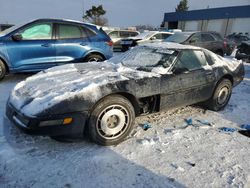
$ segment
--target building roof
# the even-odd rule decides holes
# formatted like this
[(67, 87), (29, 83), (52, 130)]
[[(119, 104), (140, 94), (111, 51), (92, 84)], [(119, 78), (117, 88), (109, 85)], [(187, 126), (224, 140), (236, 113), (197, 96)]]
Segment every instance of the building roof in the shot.
[(237, 18), (250, 18), (250, 5), (246, 5), (248, 6), (239, 6), (229, 7), (205, 9), (198, 10), (186, 11), (175, 12), (165, 13), (164, 18), (164, 22), (179, 21), (198, 20), (205, 20), (218, 19)]

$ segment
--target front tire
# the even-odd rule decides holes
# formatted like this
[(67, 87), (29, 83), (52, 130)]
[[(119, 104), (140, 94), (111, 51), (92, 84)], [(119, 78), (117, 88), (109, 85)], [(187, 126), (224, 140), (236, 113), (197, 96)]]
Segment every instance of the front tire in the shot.
[(4, 63), (0, 60), (0, 80), (1, 80), (5, 77), (6, 73), (6, 68)]
[(90, 117), (88, 130), (91, 140), (100, 145), (115, 145), (121, 142), (126, 138), (133, 128), (134, 124), (135, 115), (134, 108), (130, 102), (125, 97), (118, 95), (114, 95), (106, 97), (97, 104), (92, 112)]
[(230, 99), (232, 92), (232, 83), (231, 81), (227, 79), (222, 79), (224, 80), (220, 81), (216, 88), (212, 97), (207, 101), (207, 105), (210, 110), (217, 111), (224, 109), (224, 108), (228, 103)]

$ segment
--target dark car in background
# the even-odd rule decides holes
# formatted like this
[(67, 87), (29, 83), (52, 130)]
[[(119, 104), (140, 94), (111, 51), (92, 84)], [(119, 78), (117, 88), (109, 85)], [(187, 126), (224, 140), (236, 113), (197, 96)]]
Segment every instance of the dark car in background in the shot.
[(108, 59), (112, 56), (112, 42), (109, 36), (98, 26), (86, 23), (68, 20), (58, 19), (39, 19), (20, 26), (14, 26), (0, 33), (0, 80), (4, 77), (6, 73), (27, 72), (31, 72), (43, 70), (53, 66), (59, 65), (72, 62), (101, 61)]
[(196, 46), (202, 47), (211, 51), (219, 55), (223, 56), (225, 52), (224, 41), (220, 34), (216, 32), (206, 32), (196, 31), (194, 32), (177, 32), (165, 40), (167, 42), (173, 42), (182, 44), (186, 44)]
[(236, 46), (239, 46), (242, 42), (250, 40), (250, 37), (247, 35), (241, 34), (237, 34), (233, 33), (235, 34), (231, 34), (226, 37), (226, 39), (231, 41), (235, 43)]
[[(202, 102), (205, 107), (217, 111), (223, 109), (227, 104), (232, 93), (232, 88), (241, 82), (244, 77), (244, 67), (242, 62), (221, 57), (208, 50), (194, 46), (163, 42), (138, 46), (107, 61), (103, 62), (95, 62), (83, 64), (69, 64), (51, 68), (30, 77), (16, 85), (9, 98), (6, 108), (7, 117), (16, 125), (29, 133), (54, 136), (61, 136), (82, 137), (85, 135), (89, 135), (92, 140), (98, 144), (105, 145), (111, 145), (118, 144), (126, 138), (134, 127), (134, 121), (136, 116)], [(85, 130), (89, 134), (84, 134)]]

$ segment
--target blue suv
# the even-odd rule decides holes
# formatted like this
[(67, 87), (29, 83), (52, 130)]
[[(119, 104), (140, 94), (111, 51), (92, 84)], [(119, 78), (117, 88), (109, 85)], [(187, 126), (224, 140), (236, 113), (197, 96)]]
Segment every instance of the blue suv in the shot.
[(34, 72), (49, 68), (50, 67), (71, 62), (102, 61), (108, 59), (113, 56), (112, 52), (113, 44), (109, 36), (99, 27), (95, 25), (75, 21), (58, 19), (40, 19), (20, 26), (14, 26), (0, 33), (0, 80), (4, 77), (6, 73), (27, 72)]

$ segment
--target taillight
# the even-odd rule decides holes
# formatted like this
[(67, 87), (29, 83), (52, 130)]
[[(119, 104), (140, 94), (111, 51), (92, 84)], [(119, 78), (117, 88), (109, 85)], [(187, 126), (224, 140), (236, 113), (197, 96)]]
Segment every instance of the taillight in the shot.
[(106, 42), (106, 44), (112, 47), (114, 43), (113, 42), (111, 39), (110, 41)]
[(227, 46), (227, 42), (228, 41), (224, 40), (224, 48), (228, 47)]

